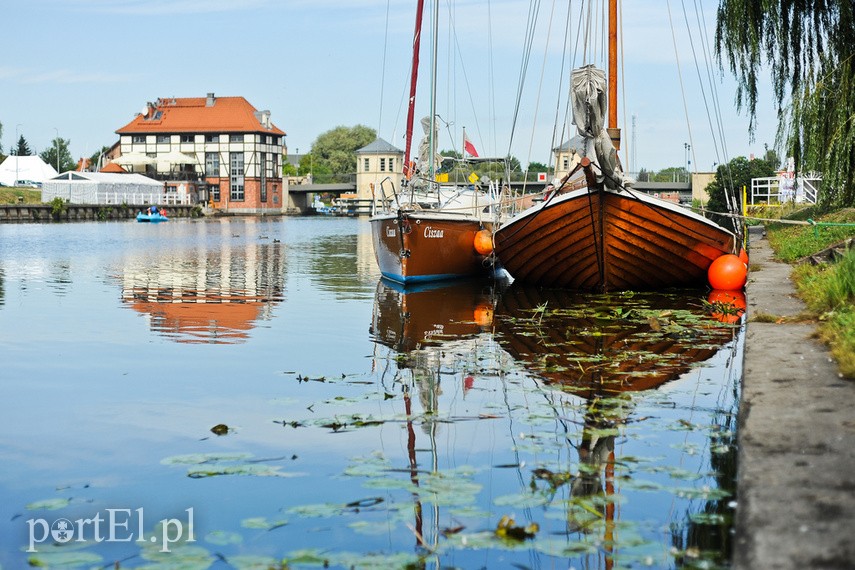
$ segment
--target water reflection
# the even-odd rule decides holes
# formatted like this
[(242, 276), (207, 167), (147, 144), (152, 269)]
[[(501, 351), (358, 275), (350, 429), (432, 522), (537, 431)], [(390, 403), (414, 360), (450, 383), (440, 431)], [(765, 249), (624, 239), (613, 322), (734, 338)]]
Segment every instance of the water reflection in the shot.
[(513, 285), (503, 293), (496, 310), (498, 339), (503, 348), (555, 387), (588, 398), (607, 396), (622, 392), (648, 390), (674, 379), (715, 355), (722, 346), (734, 337), (734, 329), (711, 321), (701, 301), (701, 293), (659, 293), (600, 295), (585, 295), (562, 290), (547, 290)]
[[(679, 466), (660, 458), (641, 459), (621, 452), (635, 438), (664, 438), (672, 447), (697, 445), (671, 438), (652, 412), (642, 395), (655, 393), (719, 355), (733, 340), (738, 329), (715, 320), (704, 303), (704, 293), (593, 295), (501, 284), (498, 288), (476, 281), (413, 289), (381, 281), (377, 287), (370, 333), (377, 343), (394, 351), (386, 392), (404, 394), (410, 483), (418, 490), (427, 476), (452, 472), (440, 459), (449, 453), (436, 443), (460, 438), (457, 423), (473, 418), (446, 413), (457, 397), (482, 383), (484, 394), (497, 389), (494, 382), (522, 371), (540, 388), (521, 390), (526, 396), (505, 392), (509, 425), (541, 425), (531, 436), (514, 436), (515, 462), (504, 466), (517, 470), (523, 498), (512, 499), (515, 505), (540, 505), (542, 513), (528, 507), (517, 513), (528, 522), (546, 515), (540, 535), (531, 534), (532, 550), (563, 554), (571, 565), (610, 570), (633, 562), (654, 567), (672, 566), (662, 560), (662, 549), (653, 555), (643, 553), (652, 544), (661, 549), (659, 531), (641, 530), (649, 518), (668, 525), (672, 560), (675, 567), (691, 566), (701, 558), (715, 566), (725, 564), (729, 556), (730, 498), (735, 490), (735, 408), (713, 408), (709, 464), (711, 498), (695, 502), (683, 497), (680, 508), (649, 506), (646, 494), (667, 491), (667, 481), (704, 478), (702, 467), (687, 475)], [(477, 541), (481, 548), (503, 546), (493, 531), (465, 534), (463, 518), (441, 513), (439, 507), (426, 508), (423, 491), (412, 492), (416, 547), (436, 552), (449, 532), (464, 532), (466, 541)], [(693, 408), (679, 410), (675, 425), (697, 429), (682, 413), (692, 417)], [(442, 404), (443, 382), (461, 382)], [(703, 497), (706, 492), (689, 488), (672, 493)], [(644, 480), (651, 472), (667, 474), (660, 483)], [(549, 412), (531, 411), (538, 396)], [(479, 524), (495, 527), (495, 517)], [(497, 486), (498, 472), (490, 476)]]
[[(513, 286), (503, 293), (496, 307), (496, 332), (501, 346), (540, 377), (547, 387), (582, 398), (585, 412), (580, 440), (569, 443), (577, 449), (578, 461), (575, 469), (555, 470), (540, 467), (532, 472), (532, 485), (544, 484), (550, 496), (555, 496), (562, 485), (570, 486), (562, 504), (566, 507), (567, 535), (599, 533), (604, 555), (602, 567), (609, 570), (616, 564), (619, 492), (616, 488), (616, 438), (624, 435), (628, 422), (643, 422), (646, 418), (630, 418), (636, 403), (630, 394), (657, 389), (713, 357), (735, 337), (736, 328), (720, 324), (701, 302), (702, 294), (627, 293), (618, 295), (583, 295), (565, 291)], [(724, 495), (708, 501), (700, 511), (719, 515), (697, 522), (687, 512), (685, 524), (672, 524), (671, 531), (677, 566), (692, 565), (701, 551), (716, 564), (727, 563), (730, 550), (725, 513), (732, 510), (724, 499), (735, 493), (735, 439), (732, 413), (718, 411), (716, 419), (729, 440), (715, 442), (727, 451), (710, 455), (710, 461), (715, 470), (715, 479)], [(623, 479), (627, 479), (631, 472), (624, 468)]]
[(483, 280), (461, 281), (428, 285), (420, 287), (408, 287), (383, 279), (377, 285), (373, 317), (370, 333), (375, 340), (403, 354), (444, 341), (469, 338), (481, 332), (488, 331), (492, 325), (495, 296), (492, 284)]
[[(428, 494), (436, 476), (442, 472), (437, 441), (442, 425), (454, 421), (440, 405), (443, 380), (454, 380), (462, 376), (462, 386), (454, 386), (453, 395), (459, 390), (464, 396), (474, 385), (474, 373), (478, 368), (476, 353), (480, 335), (491, 332), (496, 294), (494, 284), (481, 280), (469, 280), (435, 283), (419, 286), (405, 286), (382, 279), (377, 284), (370, 333), (375, 342), (392, 350), (394, 355), (393, 368), (380, 375), (387, 391), (400, 391), (403, 399), (406, 430), (406, 446), (409, 480), (413, 487), (413, 529), (416, 549), (429, 552), (436, 550), (444, 533), (449, 533), (449, 526), (443, 527), (437, 501), (423, 506), (422, 493)], [(416, 430), (418, 424), (426, 441), (422, 442)], [(414, 406), (414, 396), (420, 408), (420, 413)]]
[(274, 306), (283, 299), (285, 255), (283, 246), (278, 243), (246, 243), (235, 245), (224, 241), (219, 249), (193, 249), (164, 253), (156, 257), (129, 257), (121, 268), (122, 300), (129, 307), (147, 317), (152, 330), (181, 343), (207, 343), (218, 344), (244, 342), (249, 338), (249, 332), (262, 320), (269, 320)]

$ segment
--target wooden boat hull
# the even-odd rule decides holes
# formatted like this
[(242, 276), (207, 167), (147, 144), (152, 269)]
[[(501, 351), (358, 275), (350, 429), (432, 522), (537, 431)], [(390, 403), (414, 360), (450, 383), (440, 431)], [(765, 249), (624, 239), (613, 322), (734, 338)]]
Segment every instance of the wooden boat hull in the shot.
[(656, 290), (671, 287), (694, 287), (707, 285), (707, 269), (715, 259), (734, 250), (735, 237), (733, 233), (680, 206), (641, 194), (582, 188), (559, 196), (523, 212), (501, 227), (494, 236), (496, 254), (501, 264), (514, 279), (529, 283), (587, 291), (626, 290)]
[(491, 265), (487, 256), (478, 253), (474, 245), (476, 233), (484, 227), (479, 221), (470, 217), (437, 212), (411, 212), (398, 215), (393, 213), (373, 216), (370, 221), (376, 259), (383, 277), (399, 283), (405, 284), (484, 275), (491, 271)]

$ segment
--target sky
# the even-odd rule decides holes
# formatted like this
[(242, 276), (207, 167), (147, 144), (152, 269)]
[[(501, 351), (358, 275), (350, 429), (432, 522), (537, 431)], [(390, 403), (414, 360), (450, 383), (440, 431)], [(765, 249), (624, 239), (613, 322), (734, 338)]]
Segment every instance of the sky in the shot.
[[(365, 125), (377, 130), (378, 136), (402, 149), (416, 1), (412, 0), (13, 0), (4, 7), (3, 33), (6, 56), (0, 62), (0, 143), (5, 154), (22, 134), (36, 154), (48, 148), (57, 135), (68, 140), (75, 160), (117, 142), (116, 131), (131, 121), (147, 102), (163, 97), (243, 96), (258, 110), (271, 110), (271, 121), (286, 132), (289, 153), (306, 153), (318, 136), (338, 126)], [(523, 163), (550, 162), (550, 149), (560, 141), (569, 82), (567, 69), (583, 60), (580, 50), (564, 48), (568, 0), (440, 0), (437, 30), (436, 112), (441, 118), (440, 149), (461, 149), (463, 128), (481, 156), (513, 155)], [(621, 156), (628, 171), (684, 166), (702, 172), (738, 156), (762, 155), (774, 145), (777, 119), (767, 77), (762, 83), (754, 141), (749, 140), (747, 113), (736, 111), (736, 84), (729, 72), (721, 72), (713, 61), (710, 73), (703, 56), (714, 36), (716, 0), (627, 0), (622, 8), (622, 71), (618, 107), (624, 145)], [(431, 0), (427, 0), (417, 97), (417, 119), (430, 114)], [(569, 46), (582, 45), (581, 0), (570, 0)], [(594, 47), (586, 60), (605, 66)]]

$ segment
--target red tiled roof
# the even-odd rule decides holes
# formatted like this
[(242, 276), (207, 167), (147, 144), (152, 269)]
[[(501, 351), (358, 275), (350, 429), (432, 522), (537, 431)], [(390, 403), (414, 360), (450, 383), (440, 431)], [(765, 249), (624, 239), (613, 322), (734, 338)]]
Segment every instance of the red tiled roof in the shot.
[(114, 162), (109, 162), (105, 166), (101, 168), (100, 172), (115, 173), (127, 173), (127, 171), (120, 165)]
[(280, 135), (286, 134), (270, 122), (270, 128), (264, 127), (255, 115), (256, 110), (244, 97), (215, 97), (213, 106), (207, 106), (207, 97), (193, 98), (166, 98), (158, 100), (148, 115), (139, 114), (129, 123), (115, 132), (119, 134), (158, 133), (232, 133), (247, 132)]

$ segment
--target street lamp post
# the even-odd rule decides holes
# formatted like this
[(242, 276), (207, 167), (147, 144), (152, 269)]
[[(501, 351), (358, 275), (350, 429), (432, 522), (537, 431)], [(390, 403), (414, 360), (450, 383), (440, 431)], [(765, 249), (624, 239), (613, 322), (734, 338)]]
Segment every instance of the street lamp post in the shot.
[[(14, 184), (17, 188), (18, 182), (18, 176), (19, 154), (17, 149), (15, 152), (16, 159), (15, 157), (15, 165), (16, 171)], [(19, 128), (23, 124), (16, 124), (16, 135), (14, 144), (18, 144), (19, 134)]]
[(684, 147), (686, 155), (685, 156), (685, 163), (686, 165), (685, 170), (688, 178), (690, 160), (689, 157), (689, 152), (692, 146), (688, 143), (684, 143)]
[(55, 143), (56, 149), (56, 169), (58, 175), (59, 173), (59, 148), (58, 143), (59, 139), (58, 130), (56, 127), (54, 129), (56, 133)]

